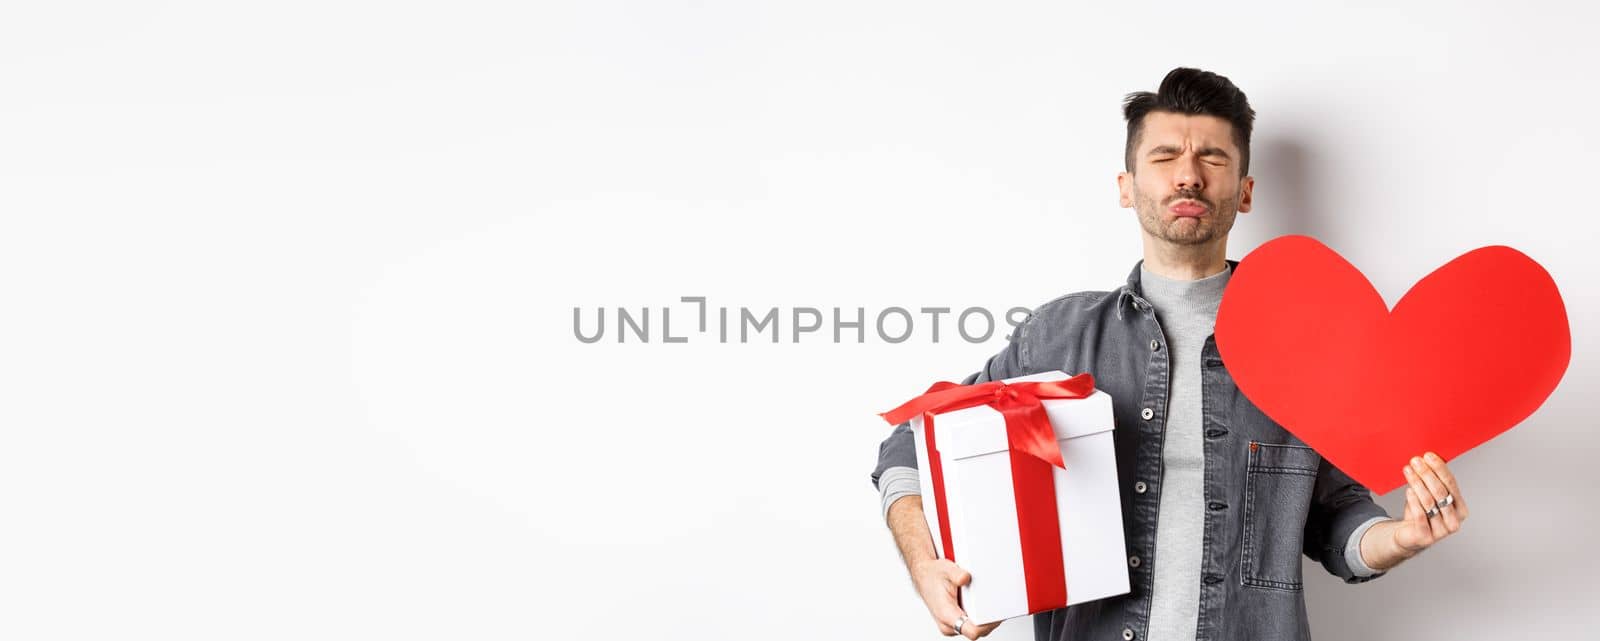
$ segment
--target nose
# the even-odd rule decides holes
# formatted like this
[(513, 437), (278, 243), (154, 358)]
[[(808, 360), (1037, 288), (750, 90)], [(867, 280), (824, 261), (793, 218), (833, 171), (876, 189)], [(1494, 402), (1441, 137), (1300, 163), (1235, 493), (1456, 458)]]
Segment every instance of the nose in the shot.
[(1198, 157), (1191, 154), (1186, 154), (1177, 160), (1177, 166), (1173, 177), (1175, 189), (1182, 191), (1203, 191), (1204, 185), (1200, 168)]

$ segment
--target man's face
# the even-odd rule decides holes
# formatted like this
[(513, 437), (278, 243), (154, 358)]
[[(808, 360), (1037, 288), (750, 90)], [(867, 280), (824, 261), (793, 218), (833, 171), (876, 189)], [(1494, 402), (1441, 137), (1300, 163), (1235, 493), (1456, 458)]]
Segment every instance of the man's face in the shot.
[(1231, 229), (1237, 212), (1249, 212), (1254, 179), (1240, 176), (1241, 156), (1232, 139), (1232, 124), (1215, 116), (1152, 112), (1145, 116), (1141, 139), (1136, 143), (1134, 173), (1123, 172), (1118, 175), (1121, 207), (1135, 207), (1144, 234), (1166, 244), (1182, 246), (1204, 245), (1224, 240)]

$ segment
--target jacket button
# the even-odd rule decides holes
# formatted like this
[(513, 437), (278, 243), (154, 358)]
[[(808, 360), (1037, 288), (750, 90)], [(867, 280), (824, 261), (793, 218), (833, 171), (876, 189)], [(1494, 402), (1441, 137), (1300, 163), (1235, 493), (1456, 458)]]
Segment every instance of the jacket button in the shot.
[(1142, 409), (1141, 413), (1141, 417), (1146, 420), (1150, 420), (1154, 415), (1153, 409), (1147, 407)]
[(1141, 494), (1145, 493), (1148, 488), (1146, 483), (1142, 481), (1139, 481), (1134, 484), (1134, 489), (1136, 493)]
[(1126, 641), (1132, 641), (1135, 637), (1134, 631), (1130, 628), (1124, 628), (1122, 632), (1122, 638)]
[(1207, 585), (1213, 585), (1219, 583), (1223, 580), (1222, 577), (1212, 574), (1210, 575), (1206, 575), (1203, 580)]
[(1150, 347), (1153, 352), (1159, 350), (1160, 344), (1158, 340), (1152, 339), (1150, 342)]
[(1130, 566), (1135, 568), (1139, 567), (1141, 563), (1141, 559), (1137, 555), (1129, 556), (1128, 562)]
[(1210, 502), (1208, 506), (1211, 510), (1215, 511), (1219, 511), (1224, 509), (1228, 506), (1224, 503), (1220, 502)]

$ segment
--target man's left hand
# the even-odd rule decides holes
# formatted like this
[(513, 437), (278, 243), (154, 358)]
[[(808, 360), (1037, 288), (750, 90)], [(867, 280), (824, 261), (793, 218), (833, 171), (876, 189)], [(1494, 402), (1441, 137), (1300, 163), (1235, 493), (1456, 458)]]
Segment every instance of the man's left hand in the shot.
[(1459, 531), (1469, 512), (1456, 480), (1443, 459), (1430, 451), (1419, 457), (1413, 457), (1403, 471), (1409, 484), (1406, 491), (1407, 498), (1404, 518), (1391, 530), (1394, 543), (1410, 557)]

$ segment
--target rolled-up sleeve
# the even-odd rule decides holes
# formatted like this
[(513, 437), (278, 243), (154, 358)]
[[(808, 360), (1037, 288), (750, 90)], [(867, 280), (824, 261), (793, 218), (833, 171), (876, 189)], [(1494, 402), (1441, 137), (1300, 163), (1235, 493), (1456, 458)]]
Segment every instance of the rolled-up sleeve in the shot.
[(1359, 536), (1377, 522), (1389, 517), (1387, 512), (1374, 501), (1369, 490), (1324, 459), (1320, 466), (1304, 534), (1304, 552), (1308, 557), (1321, 563), (1329, 573), (1349, 583), (1360, 583), (1382, 576), (1384, 572), (1375, 572), (1361, 563), (1358, 555), (1353, 563), (1348, 551), (1355, 545), (1359, 556)]
[(1381, 522), (1389, 519), (1385, 516), (1375, 516), (1359, 526), (1350, 537), (1345, 549), (1346, 562), (1351, 568), (1356, 577), (1371, 577), (1384, 573), (1368, 566), (1361, 555), (1360, 548), (1361, 539), (1370, 528)]

